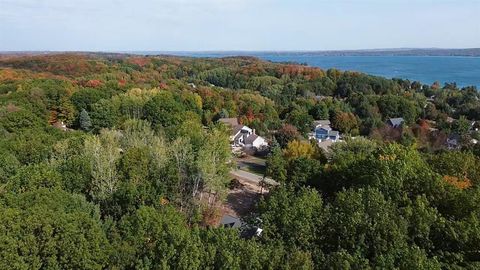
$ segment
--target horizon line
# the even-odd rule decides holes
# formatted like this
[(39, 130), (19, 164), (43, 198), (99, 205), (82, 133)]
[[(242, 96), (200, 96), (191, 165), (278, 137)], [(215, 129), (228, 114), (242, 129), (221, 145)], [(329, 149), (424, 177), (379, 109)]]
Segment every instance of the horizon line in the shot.
[(206, 50), (152, 50), (154, 49), (146, 50), (74, 50), (0, 50), (0, 53), (69, 53), (67, 52), (76, 53), (119, 53), (144, 52), (167, 53), (217, 53), (240, 52), (258, 52), (262, 53), (267, 52), (370, 52), (393, 51), (425, 50), (480, 50), (480, 47), (445, 48), (437, 47), (400, 47), (398, 48), (382, 48), (360, 49), (327, 49), (325, 50), (321, 49), (301, 50), (303, 49), (295, 50), (278, 50), (274, 49), (264, 50), (254, 50), (232, 49)]

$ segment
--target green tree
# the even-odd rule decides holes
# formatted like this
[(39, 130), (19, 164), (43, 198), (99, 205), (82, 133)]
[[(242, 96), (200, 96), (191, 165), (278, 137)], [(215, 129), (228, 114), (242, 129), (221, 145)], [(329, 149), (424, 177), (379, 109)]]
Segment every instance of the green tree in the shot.
[(416, 104), (412, 101), (400, 96), (388, 95), (383, 95), (379, 97), (377, 103), (378, 107), (384, 118), (385, 119), (399, 117), (403, 117), (407, 123), (413, 123), (417, 118), (419, 114), (420, 110)]
[(91, 163), (90, 167), (91, 169), (92, 183), (91, 194), (95, 200), (104, 200), (110, 198), (117, 188), (118, 188), (119, 176), (117, 169), (117, 164), (119, 163), (122, 149), (119, 148), (119, 141), (120, 133), (116, 131), (110, 131), (104, 130), (101, 135), (97, 136), (87, 137), (85, 141), (85, 154)]
[(271, 151), (267, 159), (266, 164), (266, 177), (270, 177), (276, 181), (283, 183), (286, 181), (287, 177), (287, 172), (286, 168), (287, 164), (286, 160), (284, 159), (282, 151), (279, 146), (274, 146)]
[(123, 217), (118, 226), (118, 232), (120, 237), (115, 241), (114, 245), (116, 252), (112, 254), (112, 265), (121, 269), (130, 268), (134, 268), (151, 269), (159, 267), (165, 269), (199, 269), (202, 257), (201, 244), (195, 230), (190, 230), (187, 226), (183, 215), (171, 207), (168, 206), (158, 210), (150, 207), (142, 207), (132, 214)]
[(456, 132), (459, 135), (463, 135), (467, 134), (471, 127), (471, 121), (467, 120), (465, 116), (461, 116), (460, 118), (453, 123), (453, 126), (452, 131)]
[(103, 128), (110, 128), (114, 127), (118, 124), (119, 118), (119, 109), (117, 105), (108, 99), (102, 99), (96, 103), (92, 105), (92, 110), (90, 114), (89, 114), (91, 119), (93, 131), (94, 130), (98, 132)]
[(333, 127), (343, 133), (354, 136), (359, 134), (359, 122), (357, 118), (354, 114), (350, 113), (341, 112), (336, 114), (335, 115), (333, 121)]
[(318, 177), (321, 172), (322, 168), (321, 162), (315, 159), (311, 159), (304, 157), (299, 157), (289, 161), (287, 169), (288, 175), (287, 179), (287, 183), (291, 184), (294, 186), (299, 187), (304, 186), (308, 184), (312, 184), (314, 185)]
[(89, 189), (91, 186), (91, 161), (87, 155), (84, 155), (84, 145), (85, 135), (81, 134), (80, 136), (76, 136), (59, 141), (54, 145), (49, 162), (52, 167), (58, 172), (61, 178), (62, 186), (64, 189), (73, 193), (81, 193), (87, 195), (89, 194)]
[(20, 193), (24, 192), (31, 191), (41, 188), (46, 188), (54, 190), (60, 190), (62, 187), (62, 180), (60, 174), (56, 171), (54, 167), (49, 164), (45, 163), (34, 164), (25, 166), (19, 169), (16, 175), (10, 178), (6, 185), (6, 189), (11, 192)]
[[(336, 198), (331, 207), (330, 215), (325, 223), (328, 229), (323, 236), (322, 242), (327, 250), (341, 252), (346, 252), (354, 258), (357, 256), (364, 259), (355, 259), (355, 264), (364, 264), (367, 259), (371, 267), (376, 265), (391, 268), (399, 264), (399, 258), (396, 258), (397, 254), (408, 247), (407, 238), (407, 223), (398, 213), (395, 205), (389, 201), (385, 199), (380, 191), (373, 189), (361, 189), (357, 191), (350, 190), (338, 193)], [(392, 261), (388, 261), (389, 265), (381, 265), (384, 257), (392, 255)]]
[(87, 202), (82, 196), (72, 195), (60, 190), (51, 191), (46, 189), (40, 189), (19, 194), (4, 194), (0, 199), (0, 228), (2, 232), (0, 239), (0, 269), (28, 269), (33, 268), (38, 269), (42, 268), (49, 269), (102, 269), (108, 265), (109, 244), (103, 231), (98, 210), (93, 204)]
[(19, 161), (18, 161), (16, 157), (7, 151), (0, 151), (0, 183), (2, 184), (6, 183), (9, 178), (15, 174), (21, 165)]
[(317, 120), (322, 120), (329, 119), (329, 110), (327, 105), (323, 102), (319, 102), (309, 111), (310, 115), (312, 115), (313, 118)]
[(480, 184), (480, 172), (478, 169), (480, 165), (480, 159), (472, 153), (468, 152), (460, 151), (445, 151), (438, 153), (434, 154), (426, 155), (426, 160), (433, 170), (443, 176), (453, 176), (463, 180), (467, 180), (471, 182), (476, 185)]
[(146, 117), (154, 126), (163, 127), (172, 127), (181, 123), (184, 119), (184, 115), (185, 109), (182, 103), (178, 102), (173, 94), (165, 91), (160, 93), (146, 103), (145, 108)]
[[(229, 181), (228, 175), (231, 167), (231, 152), (229, 140), (226, 130), (220, 127), (218, 128), (213, 128), (206, 136), (203, 145), (198, 151), (197, 163), (199, 176), (202, 181), (203, 190), (216, 193), (221, 195), (226, 191), (226, 187)], [(195, 186), (193, 192), (194, 197), (198, 191), (197, 192)]]
[(287, 116), (286, 119), (288, 123), (294, 126), (304, 135), (305, 135), (312, 130), (313, 117), (305, 110), (296, 108), (297, 109), (293, 109)]
[[(314, 251), (322, 231), (326, 213), (321, 197), (315, 190), (306, 188), (295, 191), (287, 187), (280, 187), (272, 191), (269, 197), (260, 201), (258, 207), (259, 216), (262, 221), (262, 227), (264, 230), (262, 236), (266, 241), (275, 241), (281, 238), (286, 246), (300, 249)], [(322, 254), (316, 254), (317, 256)]]

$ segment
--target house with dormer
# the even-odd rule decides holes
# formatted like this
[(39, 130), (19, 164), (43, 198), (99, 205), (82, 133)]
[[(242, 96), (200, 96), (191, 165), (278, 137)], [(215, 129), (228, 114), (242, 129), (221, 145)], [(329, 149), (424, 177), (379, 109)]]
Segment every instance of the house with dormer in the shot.
[(230, 127), (231, 129), (230, 137), (230, 141), (232, 148), (241, 147), (259, 149), (261, 149), (268, 146), (267, 141), (262, 137), (256, 134), (255, 130), (248, 127), (239, 123), (237, 118), (222, 118), (218, 120), (218, 121)]
[(331, 124), (329, 120), (319, 120), (314, 122), (314, 129), (313, 136), (316, 140), (320, 142), (325, 141), (329, 141), (336, 142), (340, 139), (340, 135), (339, 131), (333, 130), (331, 126)]

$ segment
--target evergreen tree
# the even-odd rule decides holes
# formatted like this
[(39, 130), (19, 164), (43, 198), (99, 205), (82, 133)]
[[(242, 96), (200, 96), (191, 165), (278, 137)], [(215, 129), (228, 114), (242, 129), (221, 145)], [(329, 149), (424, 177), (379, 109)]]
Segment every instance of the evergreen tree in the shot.
[(88, 131), (91, 129), (92, 125), (91, 119), (88, 113), (85, 109), (82, 109), (82, 110), (80, 114), (79, 120), (80, 128), (83, 130)]

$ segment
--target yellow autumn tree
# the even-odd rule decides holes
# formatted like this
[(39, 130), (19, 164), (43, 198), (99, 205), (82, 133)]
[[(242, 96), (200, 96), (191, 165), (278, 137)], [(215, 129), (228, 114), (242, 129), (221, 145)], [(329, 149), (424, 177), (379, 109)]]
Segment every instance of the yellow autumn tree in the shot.
[(284, 156), (289, 160), (301, 157), (309, 158), (314, 158), (316, 154), (317, 154), (315, 149), (310, 142), (306, 141), (293, 140), (287, 144), (287, 146), (284, 151)]

